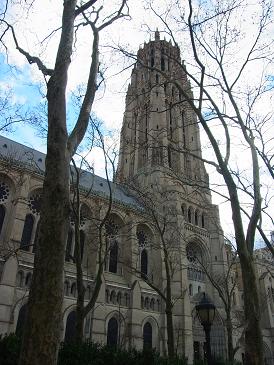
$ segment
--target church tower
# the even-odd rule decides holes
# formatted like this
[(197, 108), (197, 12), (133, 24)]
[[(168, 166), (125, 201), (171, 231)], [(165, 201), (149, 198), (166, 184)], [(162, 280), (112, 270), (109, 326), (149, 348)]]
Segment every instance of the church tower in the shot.
[(155, 31), (155, 40), (145, 44), (143, 48), (139, 49), (137, 56), (137, 61), (131, 75), (131, 82), (128, 87), (123, 124), (121, 132), (120, 149), (117, 177), (118, 182), (129, 181), (142, 173), (148, 173), (157, 168), (171, 172), (181, 179), (199, 180), (207, 184), (207, 175), (203, 163), (194, 156), (201, 157), (201, 148), (198, 124), (194, 113), (174, 84), (175, 81), (186, 91), (189, 97), (193, 97), (189, 81), (181, 65), (180, 50), (169, 42), (160, 39), (160, 33)]
[[(189, 80), (182, 64), (179, 48), (168, 41), (160, 39), (160, 34), (156, 30), (154, 40), (144, 45), (137, 53), (137, 60), (131, 75), (131, 81), (127, 91), (125, 110), (120, 139), (120, 152), (116, 180), (123, 185), (130, 187), (129, 191), (136, 195), (144, 204), (144, 224), (150, 224), (146, 211), (153, 212), (152, 217), (157, 216), (157, 227), (164, 227), (162, 237), (166, 245), (173, 274), (170, 286), (173, 298), (178, 298), (173, 308), (174, 332), (178, 339), (178, 348), (191, 359), (203, 351), (203, 341), (196, 323), (192, 316), (195, 304), (202, 292), (206, 292), (217, 304), (216, 296), (204, 272), (197, 268), (192, 256), (198, 257), (208, 265), (216, 267), (217, 263), (224, 262), (223, 235), (220, 225), (218, 207), (212, 204), (208, 178), (202, 157), (199, 127), (196, 116), (186, 99), (194, 98)], [(160, 285), (166, 287), (166, 272), (158, 256), (160, 244), (159, 232), (156, 228), (153, 247), (149, 259), (154, 281), (162, 277)], [(216, 335), (213, 343), (217, 346), (220, 336)]]

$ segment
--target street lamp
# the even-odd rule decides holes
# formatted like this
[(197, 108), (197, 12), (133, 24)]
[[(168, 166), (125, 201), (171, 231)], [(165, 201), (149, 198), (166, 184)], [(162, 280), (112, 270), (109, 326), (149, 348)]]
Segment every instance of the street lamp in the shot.
[(196, 311), (199, 319), (204, 329), (206, 338), (206, 353), (207, 363), (208, 365), (212, 365), (211, 349), (210, 340), (210, 334), (211, 326), (214, 320), (216, 307), (215, 306), (206, 295), (207, 294), (203, 293), (203, 296), (199, 303), (195, 306)]

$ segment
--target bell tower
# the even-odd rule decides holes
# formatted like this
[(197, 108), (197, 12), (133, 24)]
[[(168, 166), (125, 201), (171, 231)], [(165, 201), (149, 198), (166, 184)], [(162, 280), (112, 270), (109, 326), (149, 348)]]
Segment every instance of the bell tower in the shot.
[(142, 173), (147, 173), (155, 169), (173, 172), (180, 178), (207, 181), (207, 175), (202, 161), (194, 156), (201, 157), (201, 148), (198, 124), (194, 113), (174, 83), (179, 83), (189, 96), (193, 97), (189, 81), (181, 65), (180, 50), (169, 41), (161, 40), (158, 29), (155, 33), (155, 39), (146, 44), (137, 52), (137, 60), (131, 75), (131, 81), (127, 90), (125, 111), (120, 139), (120, 148), (117, 178), (119, 182), (128, 181)]

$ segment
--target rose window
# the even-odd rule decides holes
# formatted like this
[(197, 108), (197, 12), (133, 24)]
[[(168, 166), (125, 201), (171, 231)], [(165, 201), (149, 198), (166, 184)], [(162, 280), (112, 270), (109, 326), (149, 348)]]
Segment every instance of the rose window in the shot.
[(9, 186), (4, 182), (0, 182), (0, 202), (4, 202), (8, 199), (9, 195)]
[(32, 213), (36, 214), (40, 214), (41, 208), (41, 195), (39, 194), (34, 194), (29, 197), (28, 205), (29, 207), (32, 212)]
[(143, 249), (147, 246), (148, 243), (147, 236), (143, 231), (138, 231), (137, 234), (138, 243), (140, 248)]

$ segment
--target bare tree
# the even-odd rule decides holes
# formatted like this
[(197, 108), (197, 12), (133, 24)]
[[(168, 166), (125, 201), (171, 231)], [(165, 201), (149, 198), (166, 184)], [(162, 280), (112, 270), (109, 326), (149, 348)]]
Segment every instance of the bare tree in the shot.
[[(180, 261), (180, 239), (176, 225), (176, 216), (174, 208), (170, 203), (169, 192), (162, 191), (161, 187), (156, 184), (154, 186), (153, 192), (149, 189), (139, 186), (138, 182), (134, 181), (127, 185), (130, 190), (137, 198), (144, 210), (145, 214), (144, 220), (140, 220), (138, 224), (148, 223), (153, 229), (156, 237), (155, 242), (146, 242), (151, 245), (154, 253), (158, 258), (154, 264), (150, 263), (150, 272), (144, 272), (144, 268), (142, 268), (142, 263), (137, 262), (137, 266), (132, 267), (126, 261), (124, 265), (136, 275), (141, 277), (160, 297), (164, 303), (165, 309), (167, 332), (167, 339), (168, 357), (173, 358), (176, 354), (176, 345), (173, 318), (173, 312), (174, 304), (185, 295), (186, 289), (180, 294), (174, 292), (173, 283), (175, 276), (182, 268)], [(145, 239), (142, 232), (139, 238), (141, 241)], [(163, 268), (163, 277), (162, 274), (162, 266)]]
[[(1, 18), (1, 43), (7, 48), (5, 41), (5, 36), (10, 33), (14, 42), (14, 46), (26, 59), (29, 63), (37, 66), (42, 73), (46, 81), (48, 110), (47, 108), (48, 120), (47, 151), (40, 224), (40, 230), (34, 264), (33, 280), (30, 292), (27, 317), (20, 357), (20, 365), (56, 364), (61, 332), (61, 328), (63, 293), (63, 274), (66, 239), (68, 231), (70, 208), (69, 194), (70, 162), (85, 134), (89, 121), (89, 117), (97, 88), (97, 76), (99, 64), (99, 34), (107, 27), (120, 18), (128, 14), (127, 1), (122, 0), (117, 9), (110, 11), (101, 16), (103, 9), (101, 2), (94, 0), (85, 1), (69, 0), (64, 2), (61, 25), (59, 29), (60, 37), (54, 67), (47, 67), (40, 58), (26, 51), (18, 41), (16, 34), (16, 27), (8, 22), (7, 14), (12, 3), (5, 1), (6, 9)], [(86, 26), (91, 32), (92, 45), (91, 50), (91, 58), (85, 93), (78, 117), (71, 133), (67, 133), (66, 94), (69, 68), (74, 47), (74, 42), (78, 41), (75, 32), (82, 26)]]
[[(263, 363), (263, 353), (262, 336), (260, 324), (260, 303), (258, 289), (258, 280), (254, 267), (253, 252), (255, 235), (262, 211), (262, 206), (259, 156), (256, 145), (253, 120), (255, 115), (255, 105), (265, 88), (259, 88), (255, 93), (257, 85), (253, 86), (254, 92), (244, 92), (243, 87), (252, 88), (244, 83), (251, 68), (253, 62), (255, 66), (258, 61), (263, 59), (265, 63), (265, 71), (272, 59), (271, 41), (265, 41), (264, 35), (271, 22), (271, 4), (265, 2), (259, 5), (259, 14), (254, 22), (256, 29), (247, 49), (242, 53), (236, 54), (237, 50), (244, 35), (241, 31), (240, 24), (241, 20), (250, 9), (247, 4), (235, 0), (223, 2), (214, 1), (206, 5), (202, 3), (196, 4), (189, 0), (187, 14), (178, 1), (171, 2), (169, 7), (162, 12), (157, 12), (149, 1), (149, 6), (153, 12), (163, 24), (165, 31), (177, 46), (178, 33), (188, 37), (188, 44), (191, 51), (190, 58), (190, 65), (187, 69), (185, 62), (180, 63), (179, 59), (172, 59), (178, 66), (170, 72), (163, 70), (159, 64), (149, 66), (137, 60), (140, 65), (155, 70), (165, 83), (169, 83), (175, 86), (178, 94), (177, 103), (186, 103), (196, 115), (210, 143), (215, 159), (211, 160), (202, 159), (215, 168), (222, 177), (226, 186), (232, 213), (236, 244), (242, 271), (244, 291), (245, 326), (245, 350), (247, 363), (251, 365), (258, 365)], [(245, 146), (249, 167), (248, 179), (243, 175), (239, 174), (238, 167), (233, 160), (233, 140)], [(183, 84), (182, 79), (184, 75), (188, 76), (194, 87), (194, 95), (189, 84)], [(246, 206), (242, 193), (242, 185), (250, 199), (250, 192), (252, 197)], [(192, 153), (194, 159), (195, 152), (182, 147), (181, 152), (187, 154)], [(123, 50), (130, 58), (135, 56)], [(163, 54), (163, 57), (170, 58), (170, 54)], [(246, 211), (248, 215), (248, 219), (243, 218)], [(249, 99), (242, 99), (246, 95)]]
[[(114, 174), (114, 168), (115, 162), (110, 155), (104, 141), (104, 138), (96, 121), (91, 120), (92, 136), (92, 141), (98, 138), (96, 145), (98, 144), (103, 151), (105, 167), (106, 179), (109, 193), (106, 212), (102, 218), (98, 221), (96, 221), (96, 231), (91, 231), (98, 239), (98, 244), (95, 244), (95, 248), (97, 255), (97, 270), (95, 276), (92, 294), (87, 304), (84, 303), (86, 289), (84, 285), (84, 277), (82, 261), (82, 248), (80, 231), (82, 218), (81, 213), (80, 180), (82, 171), (80, 171), (85, 160), (84, 156), (81, 158), (81, 162), (78, 168), (74, 160), (72, 158), (73, 166), (72, 183), (73, 195), (71, 203), (73, 222), (74, 220), (75, 234), (75, 255), (74, 257), (76, 265), (77, 285), (76, 325), (75, 332), (75, 341), (82, 341), (83, 335), (84, 321), (89, 312), (93, 309), (98, 297), (101, 288), (102, 280), (102, 276), (107, 256), (109, 252), (106, 246), (106, 236), (105, 227), (108, 221), (111, 212), (113, 200), (112, 195), (112, 190), (108, 168), (110, 162)], [(92, 191), (92, 185), (85, 196), (88, 197)]]

